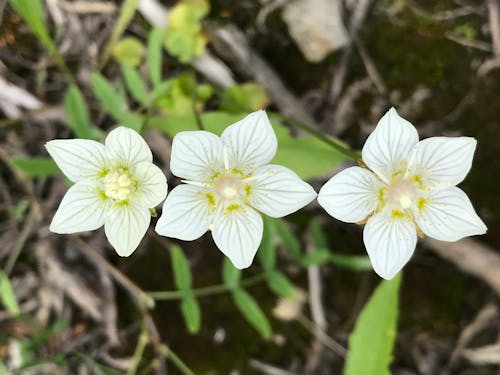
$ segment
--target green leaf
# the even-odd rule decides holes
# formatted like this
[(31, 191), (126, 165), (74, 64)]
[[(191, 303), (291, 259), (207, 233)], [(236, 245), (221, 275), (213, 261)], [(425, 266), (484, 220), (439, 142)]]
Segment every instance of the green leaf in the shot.
[(135, 69), (130, 66), (126, 65), (121, 65), (121, 70), (128, 90), (134, 99), (139, 103), (145, 106), (149, 105), (149, 96), (148, 91), (146, 85), (140, 75)]
[(117, 42), (112, 48), (112, 54), (115, 59), (121, 64), (126, 65), (131, 67), (135, 67), (139, 65), (145, 53), (145, 49), (141, 41), (136, 38), (130, 37), (126, 37)]
[(327, 239), (321, 227), (317, 221), (313, 219), (309, 223), (308, 229), (311, 234), (314, 243), (316, 248), (321, 249), (328, 249), (328, 244)]
[(352, 334), (349, 339), (349, 349), (344, 370), (344, 375), (390, 375), (389, 366), (392, 360), (392, 355), (393, 347), (396, 335), (398, 315), (398, 296), (401, 276), (397, 275), (393, 280), (389, 281), (384, 280), (379, 285), (363, 309), (356, 323)]
[(7, 275), (4, 271), (0, 270), (0, 295), (3, 304), (12, 317), (17, 317), (20, 313), (20, 309), (11, 284), (9, 279)]
[(177, 288), (183, 292), (187, 292), (191, 290), (192, 282), (192, 277), (188, 262), (181, 248), (177, 245), (172, 245), (170, 252), (174, 276), (174, 280)]
[(301, 246), (299, 242), (284, 220), (278, 218), (275, 222), (277, 232), (281, 240), (283, 247), (293, 256), (295, 260), (300, 260), (302, 256)]
[(190, 333), (195, 334), (199, 332), (201, 324), (201, 313), (199, 305), (195, 297), (191, 294), (187, 294), (181, 301), (181, 309), (187, 328)]
[(125, 112), (117, 119), (121, 124), (122, 125), (130, 128), (135, 130), (139, 133), (141, 131), (144, 123), (144, 117), (141, 115), (137, 113), (133, 112)]
[(44, 18), (42, 0), (11, 0), (11, 3), (16, 11), (21, 14), (21, 15), (31, 28), (35, 34), (48, 50), (50, 54), (54, 54), (57, 50), (56, 46), (49, 34), (47, 26)]
[(225, 285), (232, 289), (236, 288), (239, 284), (241, 277), (241, 270), (237, 269), (231, 262), (227, 257), (224, 257), (223, 263), (223, 267), (222, 271), (223, 281)]
[(147, 62), (150, 79), (154, 87), (156, 87), (161, 83), (162, 71), (162, 40), (164, 32), (164, 29), (155, 28), (150, 32), (148, 40)]
[(368, 256), (356, 256), (337, 254), (331, 254), (330, 257), (331, 262), (341, 267), (353, 270), (358, 271), (368, 270), (372, 268), (370, 260)]
[(263, 217), (264, 223), (264, 227), (262, 240), (257, 253), (259, 260), (263, 267), (267, 271), (271, 270), (275, 267), (276, 257), (276, 248), (274, 244), (274, 236), (275, 234), (274, 221), (266, 216)]
[(318, 249), (307, 253), (303, 256), (301, 260), (301, 264), (305, 267), (310, 267), (308, 266), (323, 264), (327, 262), (331, 261), (331, 254), (328, 250), (324, 249)]
[(269, 322), (266, 316), (260, 308), (254, 298), (245, 291), (241, 289), (235, 289), (233, 293), (233, 299), (235, 303), (239, 310), (245, 318), (261, 335), (265, 339), (270, 339), (272, 335), (272, 330)]
[(13, 210), (14, 216), (17, 221), (19, 221), (23, 220), (26, 214), (28, 208), (30, 204), (30, 200), (26, 198), (23, 198), (25, 199), (21, 199), (14, 207)]
[(285, 298), (293, 298), (294, 294), (294, 286), (286, 276), (282, 273), (278, 271), (267, 273), (266, 278), (267, 283), (271, 290), (272, 290), (279, 295)]
[[(277, 136), (279, 145), (276, 155), (272, 162), (274, 164), (279, 164), (292, 169), (302, 178), (306, 180), (315, 177), (321, 177), (329, 173), (347, 158), (336, 150), (319, 139), (310, 136), (297, 138), (290, 135), (289, 129), (277, 122), (273, 121), (272, 124)], [(191, 115), (177, 115), (173, 114), (163, 117), (154, 117), (149, 120), (149, 125), (156, 128), (173, 137), (180, 131), (189, 130), (198, 130), (195, 118)], [(229, 125), (242, 119), (245, 115), (241, 114), (238, 115), (220, 111), (206, 112), (200, 115), (205, 129), (219, 135)]]
[(223, 110), (233, 113), (242, 113), (255, 111), (265, 107), (270, 101), (269, 97), (264, 87), (256, 83), (251, 82), (238, 85), (234, 85), (228, 88), (223, 92), (220, 107)]
[(33, 177), (46, 177), (55, 175), (59, 173), (59, 169), (56, 164), (51, 158), (47, 157), (12, 157), (10, 160), (13, 165), (22, 170), (29, 175)]
[(105, 110), (107, 112), (116, 119), (119, 120), (123, 117), (123, 113), (128, 109), (125, 101), (123, 97), (112, 85), (105, 77), (98, 73), (93, 73), (91, 76), (91, 84), (93, 92), (96, 97), (100, 102), (102, 106)]
[(93, 126), (90, 120), (88, 109), (83, 96), (77, 85), (71, 84), (66, 92), (64, 99), (64, 104), (67, 116), (68, 125), (78, 138), (91, 139), (101, 139), (103, 134), (100, 130)]

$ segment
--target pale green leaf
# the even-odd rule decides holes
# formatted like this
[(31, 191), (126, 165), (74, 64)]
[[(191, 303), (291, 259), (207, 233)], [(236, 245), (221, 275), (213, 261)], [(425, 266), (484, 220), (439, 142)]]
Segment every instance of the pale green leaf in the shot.
[(145, 53), (145, 49), (141, 41), (136, 38), (130, 37), (126, 37), (117, 42), (112, 48), (112, 54), (115, 59), (121, 64), (126, 65), (133, 67), (139, 65)]
[(357, 255), (330, 254), (330, 261), (335, 264), (341, 267), (357, 271), (361, 271), (368, 270), (372, 268), (371, 263), (368, 256)]
[(162, 41), (163, 35), (165, 31), (164, 29), (155, 28), (150, 32), (148, 40), (147, 61), (150, 80), (154, 87), (157, 87), (161, 83), (162, 71)]
[(56, 164), (51, 158), (47, 157), (12, 157), (10, 160), (12, 164), (23, 171), (29, 175), (33, 177), (46, 177), (55, 175), (59, 173), (59, 169)]
[(224, 257), (223, 263), (223, 267), (222, 271), (223, 281), (225, 285), (232, 289), (237, 287), (239, 284), (241, 277), (241, 270), (237, 269), (231, 262), (227, 257)]
[(181, 248), (177, 245), (172, 245), (170, 251), (172, 265), (175, 283), (177, 288), (182, 291), (186, 292), (190, 290), (192, 285), (192, 277), (188, 262)]
[(2, 270), (0, 270), (0, 296), (3, 304), (11, 316), (15, 317), (20, 314), (20, 309), (10, 281), (6, 273)]
[(389, 366), (392, 360), (392, 353), (397, 330), (398, 310), (398, 296), (401, 276), (397, 275), (393, 280), (389, 281), (383, 280), (372, 295), (360, 314), (354, 328), (354, 330), (349, 339), (349, 349), (344, 370), (344, 375), (390, 375)]
[(105, 111), (118, 120), (123, 117), (123, 113), (127, 110), (127, 106), (125, 101), (123, 97), (113, 86), (105, 77), (98, 73), (93, 73), (91, 76), (91, 83), (92, 89), (94, 94), (101, 104)]
[(285, 298), (293, 298), (294, 294), (294, 287), (290, 280), (282, 273), (278, 271), (274, 271), (266, 274), (266, 279), (267, 283), (271, 290), (272, 290), (279, 295)]
[(234, 113), (239, 113), (252, 112), (264, 108), (270, 101), (269, 97), (264, 87), (256, 83), (251, 82), (238, 85), (234, 85), (228, 88), (223, 92), (220, 107), (222, 110)]
[(301, 260), (301, 264), (305, 267), (310, 267), (308, 266), (323, 264), (327, 262), (331, 261), (331, 253), (326, 249), (316, 249), (312, 251), (307, 253), (303, 256)]
[(147, 87), (139, 73), (135, 69), (130, 66), (126, 65), (122, 65), (121, 68), (123, 77), (128, 90), (134, 99), (139, 103), (145, 106), (149, 105), (149, 96)]
[(64, 99), (64, 104), (69, 126), (78, 138), (93, 139), (100, 139), (103, 134), (100, 130), (92, 125), (89, 115), (87, 105), (81, 92), (77, 86), (73, 84), (71, 84), (66, 92)]
[(284, 220), (280, 219), (275, 219), (275, 225), (276, 229), (279, 236), (284, 249), (290, 253), (296, 260), (300, 261), (302, 254), (301, 246), (298, 240), (288, 226)]
[(239, 310), (248, 322), (260, 333), (262, 337), (266, 339), (270, 339), (272, 335), (272, 330), (269, 322), (266, 316), (257, 303), (254, 298), (245, 291), (241, 289), (236, 289), (233, 293), (233, 298), (235, 303)]
[(276, 248), (274, 244), (274, 238), (275, 232), (274, 225), (274, 221), (266, 216), (263, 217), (264, 223), (264, 227), (262, 240), (259, 247), (257, 254), (259, 260), (263, 267), (267, 271), (271, 270), (275, 267), (276, 259)]
[(195, 334), (199, 332), (201, 324), (201, 313), (199, 305), (195, 297), (191, 294), (188, 294), (182, 298), (181, 303), (181, 309), (187, 328), (190, 333)]

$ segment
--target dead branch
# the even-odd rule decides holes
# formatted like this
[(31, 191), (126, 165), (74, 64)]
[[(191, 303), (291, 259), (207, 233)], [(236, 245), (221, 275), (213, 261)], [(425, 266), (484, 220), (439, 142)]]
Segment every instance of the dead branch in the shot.
[(500, 5), (498, 0), (487, 0), (488, 9), (488, 13), (490, 30), (492, 39), (493, 50), (495, 57), (500, 57)]

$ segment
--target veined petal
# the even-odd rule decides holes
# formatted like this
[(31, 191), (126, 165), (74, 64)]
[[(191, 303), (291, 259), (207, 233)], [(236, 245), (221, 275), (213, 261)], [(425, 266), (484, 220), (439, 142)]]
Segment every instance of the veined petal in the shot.
[(53, 218), (49, 228), (51, 232), (62, 234), (73, 233), (94, 230), (100, 227), (104, 224), (107, 204), (103, 194), (93, 182), (81, 181), (74, 185), (67, 191), (60, 204)]
[(241, 269), (246, 268), (250, 266), (256, 253), (262, 239), (263, 229), (263, 221), (261, 216), (253, 208), (239, 204), (233, 204), (217, 214), (212, 231), (213, 238), (217, 246), (231, 261), (236, 268)]
[(387, 212), (377, 214), (371, 217), (365, 226), (363, 234), (363, 240), (373, 267), (375, 272), (384, 279), (392, 279), (403, 267), (410, 259), (416, 247), (417, 237), (416, 229), (414, 225), (411, 221), (404, 218), (392, 217)]
[(246, 197), (252, 206), (261, 212), (272, 217), (282, 217), (292, 213), (303, 207), (312, 201), (317, 195), (313, 188), (308, 184), (300, 179), (292, 170), (278, 165), (267, 165), (256, 169), (255, 174), (256, 178), (248, 183), (246, 190)]
[(277, 139), (274, 131), (264, 110), (260, 110), (252, 113), (241, 120), (231, 125), (225, 129), (221, 137), (223, 142), (227, 148), (227, 158), (231, 167), (248, 171), (253, 171), (258, 167), (269, 163), (273, 158), (277, 149)]
[(120, 166), (127, 167), (131, 167), (136, 164), (142, 162), (152, 162), (153, 158), (151, 150), (143, 138), (135, 131), (127, 127), (120, 126), (110, 132), (106, 138), (105, 143), (106, 151), (111, 164), (115, 167)]
[(433, 137), (418, 142), (413, 152), (412, 163), (412, 170), (422, 181), (425, 187), (431, 188), (448, 187), (456, 185), (463, 180), (470, 170), (477, 141), (471, 137)]
[(223, 144), (219, 137), (212, 133), (205, 131), (184, 131), (177, 134), (173, 139), (170, 166), (172, 173), (177, 176), (186, 179), (200, 182), (205, 181), (219, 171), (223, 169)]
[(86, 179), (91, 179), (96, 178), (105, 171), (108, 163), (104, 145), (96, 141), (81, 139), (71, 139), (67, 140), (54, 140), (50, 141), (45, 145), (48, 152), (62, 171), (71, 181), (76, 182)]
[(137, 199), (138, 203), (144, 207), (151, 208), (155, 207), (165, 199), (168, 189), (167, 180), (160, 168), (153, 164), (148, 162), (141, 162), (135, 166), (134, 174), (133, 176), (137, 182), (137, 191), (133, 199)]
[(348, 168), (340, 172), (331, 178), (321, 189), (318, 196), (318, 203), (332, 216), (339, 220), (350, 223), (354, 223), (359, 222), (365, 219), (376, 209), (379, 202), (379, 194), (384, 185), (373, 173), (366, 169), (357, 166)]
[(419, 211), (415, 216), (415, 221), (424, 234), (435, 239), (445, 241), (456, 241), (464, 237), (483, 234), (487, 232), (487, 227), (479, 217), (475, 211), (468, 197), (458, 186), (445, 189), (432, 191), (422, 202), (419, 207)]
[(130, 256), (136, 249), (144, 236), (149, 226), (151, 219), (149, 209), (137, 205), (129, 204), (122, 204), (116, 203), (109, 208), (105, 223), (105, 232), (109, 241), (119, 256), (126, 257)]
[(418, 134), (416, 129), (411, 123), (400, 117), (395, 109), (391, 108), (382, 118), (375, 129), (370, 135), (364, 145), (362, 152), (362, 156), (363, 162), (383, 180), (389, 182), (393, 174), (401, 170), (406, 168), (406, 163), (409, 159), (410, 154), (413, 148), (418, 142)]
[(215, 195), (204, 188), (192, 185), (183, 184), (174, 188), (167, 197), (163, 206), (162, 214), (157, 223), (155, 229), (158, 234), (187, 241), (195, 240), (200, 237), (207, 231), (210, 224), (212, 224), (216, 207)]

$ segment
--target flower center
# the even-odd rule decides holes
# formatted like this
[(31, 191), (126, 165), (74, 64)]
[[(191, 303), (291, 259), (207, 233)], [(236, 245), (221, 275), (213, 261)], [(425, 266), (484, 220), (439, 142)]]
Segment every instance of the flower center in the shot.
[(242, 184), (241, 178), (240, 178), (233, 175), (229, 176), (225, 176), (220, 179), (216, 184), (215, 189), (217, 194), (220, 198), (228, 201), (232, 200), (237, 196)]
[(131, 192), (132, 184), (131, 179), (127, 172), (121, 171), (112, 171), (105, 176), (104, 183), (104, 191), (106, 196), (118, 202), (122, 201), (127, 200)]
[(416, 184), (412, 180), (406, 179), (399, 179), (390, 184), (387, 189), (386, 194), (386, 201), (389, 206), (393, 209), (405, 210), (411, 207), (414, 203), (417, 196), (417, 188)]

